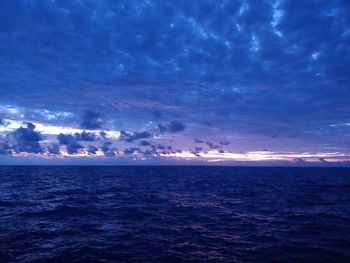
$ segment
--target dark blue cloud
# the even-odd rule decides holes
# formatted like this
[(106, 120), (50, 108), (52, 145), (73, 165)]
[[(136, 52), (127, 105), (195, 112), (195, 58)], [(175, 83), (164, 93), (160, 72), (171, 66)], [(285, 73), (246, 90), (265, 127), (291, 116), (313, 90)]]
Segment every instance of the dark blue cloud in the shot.
[(11, 153), (11, 147), (8, 145), (6, 141), (0, 140), (0, 155), (7, 155)]
[(217, 145), (216, 145), (212, 142), (206, 142), (206, 143), (209, 148), (214, 150), (215, 149), (221, 149), (221, 146)]
[(202, 153), (204, 149), (202, 148), (204, 147), (197, 146), (193, 148), (195, 149), (190, 151), (192, 152), (191, 153), (198, 157), (201, 157), (200, 153)]
[(304, 164), (308, 162), (303, 158), (294, 158), (294, 162), (298, 164)]
[(131, 147), (129, 148), (125, 148), (124, 150), (124, 154), (131, 155), (129, 154), (133, 154), (141, 151), (140, 150), (140, 149), (136, 147)]
[(132, 142), (136, 140), (145, 139), (147, 139), (153, 137), (153, 135), (152, 133), (148, 131), (144, 131), (131, 133), (125, 131), (121, 131), (120, 136), (120, 140), (127, 142)]
[(97, 154), (95, 153), (99, 150), (98, 149), (96, 146), (88, 145), (87, 150), (89, 154)]
[(176, 121), (171, 121), (170, 123), (163, 125), (165, 124), (159, 124), (158, 127), (161, 133), (174, 133), (182, 131), (184, 131), (186, 127), (186, 125), (180, 122), (175, 120)]
[(102, 144), (101, 148), (100, 148), (102, 152), (103, 152), (106, 157), (112, 157), (116, 156), (117, 152), (117, 149), (112, 147), (111, 148), (112, 143), (108, 141)]
[(60, 133), (57, 137), (58, 140), (60, 145), (66, 145), (73, 141), (75, 141), (75, 137), (73, 135), (67, 134), (68, 135)]
[[(0, 2), (0, 73), (0, 118), (21, 121), (43, 122), (63, 126), (110, 130), (139, 131), (146, 130), (158, 132), (147, 128), (161, 121), (168, 124), (159, 124), (159, 131), (178, 138), (183, 135), (200, 138), (205, 142), (214, 138), (225, 138), (234, 143), (229, 136), (242, 137), (242, 146), (235, 141), (235, 147), (248, 148), (258, 150), (266, 145), (280, 149), (336, 151), (349, 149), (350, 98), (348, 66), (350, 61), (350, 11), (348, 0), (270, 1), (245, 0), (229, 1), (206, 0), (196, 2), (178, 1), (28, 1), (15, 0)], [(122, 140), (131, 142), (141, 139), (151, 139), (152, 133), (125, 133)], [(255, 137), (273, 138), (274, 142), (259, 140), (255, 145), (250, 138)]]
[(2, 149), (10, 148), (14, 151), (18, 153), (24, 152), (31, 153), (43, 153), (43, 149), (40, 144), (40, 141), (44, 140), (41, 134), (41, 133), (35, 131), (35, 125), (31, 123), (27, 123), (27, 127), (21, 127), (8, 134), (6, 140), (6, 147), (3, 145)]
[(106, 138), (107, 140), (107, 133), (104, 131), (100, 131), (99, 135), (100, 135), (101, 138), (105, 140)]
[(319, 158), (319, 161), (323, 163), (328, 163), (326, 159), (324, 158)]
[(158, 143), (159, 144), (151, 145), (149, 150), (142, 151), (140, 152), (147, 155), (151, 154), (153, 156), (160, 156), (161, 154), (165, 155), (168, 154), (177, 152), (175, 151), (174, 151), (172, 146), (163, 145)]
[(141, 140), (139, 143), (140, 146), (148, 146), (152, 144), (148, 141), (146, 140)]
[(66, 149), (69, 154), (76, 154), (80, 151), (79, 150), (84, 148), (83, 146), (76, 142), (71, 142), (71, 143), (66, 145)]
[(60, 154), (60, 149), (58, 144), (53, 144), (48, 147), (47, 148), (47, 149), (50, 154), (54, 154), (56, 155)]
[(93, 133), (84, 131), (81, 133), (76, 133), (75, 135), (75, 139), (78, 141), (93, 141), (97, 140), (97, 136)]
[(80, 150), (84, 148), (82, 145), (77, 142), (75, 136), (68, 134), (62, 134), (62, 133), (57, 136), (57, 140), (58, 139), (60, 145), (65, 145), (66, 147), (66, 149), (69, 154), (77, 154), (79, 151)]
[(195, 151), (200, 152), (204, 149), (203, 148), (199, 146), (196, 146), (194, 149)]
[(102, 126), (102, 121), (100, 117), (100, 114), (92, 110), (86, 110), (81, 117), (81, 127), (85, 129), (100, 129)]

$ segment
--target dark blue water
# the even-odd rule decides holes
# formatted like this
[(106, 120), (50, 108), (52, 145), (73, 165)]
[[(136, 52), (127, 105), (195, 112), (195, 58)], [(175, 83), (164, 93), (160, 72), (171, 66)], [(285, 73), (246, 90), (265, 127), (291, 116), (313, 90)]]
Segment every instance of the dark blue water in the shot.
[(268, 168), (200, 167), (0, 167), (0, 262), (219, 262), (350, 262), (350, 169), (336, 168)]

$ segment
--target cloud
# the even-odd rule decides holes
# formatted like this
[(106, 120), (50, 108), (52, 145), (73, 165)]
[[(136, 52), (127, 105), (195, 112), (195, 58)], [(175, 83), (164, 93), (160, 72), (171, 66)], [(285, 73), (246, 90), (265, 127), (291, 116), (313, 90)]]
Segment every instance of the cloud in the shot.
[(100, 129), (102, 126), (102, 121), (100, 118), (100, 114), (92, 110), (85, 110), (81, 117), (81, 122), (80, 126), (85, 129), (89, 129), (91, 130)]
[(60, 149), (58, 144), (51, 144), (51, 146), (47, 147), (48, 152), (51, 154), (59, 155), (60, 153)]
[(99, 149), (95, 146), (88, 145), (87, 148), (87, 150), (89, 154), (96, 154), (96, 153)]
[(121, 131), (120, 134), (120, 140), (127, 142), (131, 142), (142, 139), (147, 139), (153, 137), (153, 134), (151, 132), (147, 131), (138, 132), (130, 133), (125, 131)]
[(60, 133), (57, 137), (58, 140), (60, 145), (66, 145), (70, 143), (71, 141), (75, 141), (75, 137), (73, 135), (69, 134), (64, 134)]
[(86, 132), (85, 130), (81, 133), (76, 133), (75, 135), (75, 139), (78, 141), (95, 141), (97, 139), (95, 134), (90, 132)]
[(84, 148), (83, 146), (76, 142), (71, 142), (70, 144), (66, 145), (67, 152), (70, 154), (76, 154), (80, 151), (79, 150)]
[[(142, 131), (140, 132), (136, 131), (132, 133), (122, 130), (120, 133), (120, 137), (118, 138), (122, 141), (129, 142), (133, 142), (138, 140), (145, 139), (153, 138), (154, 136), (153, 132), (147, 131)], [(159, 124), (158, 127), (160, 133), (175, 133), (184, 130), (186, 126), (183, 124), (177, 121), (173, 121), (165, 125)], [(148, 142), (144, 140), (140, 142), (140, 145), (145, 146), (147, 146)]]
[(100, 148), (102, 152), (103, 152), (106, 157), (112, 157), (116, 156), (116, 153), (117, 149), (109, 147), (113, 144), (111, 142), (107, 141), (102, 144), (101, 148)]
[(4, 141), (0, 141), (0, 155), (7, 155), (11, 153), (11, 149), (8, 144)]
[(215, 143), (210, 142), (206, 142), (206, 143), (209, 147), (211, 149), (221, 149), (221, 146), (217, 145), (213, 144)]
[(132, 147), (124, 149), (124, 154), (131, 155), (129, 154), (133, 154), (141, 151), (140, 150), (140, 149), (135, 147)]
[(62, 133), (57, 136), (57, 140), (58, 139), (60, 145), (65, 145), (66, 147), (67, 152), (70, 154), (76, 154), (80, 151), (79, 150), (84, 148), (82, 145), (77, 142), (75, 136), (68, 134), (62, 134)]
[(197, 146), (193, 149), (195, 149), (195, 151), (199, 152), (203, 150), (203, 148), (199, 146)]
[(148, 146), (152, 144), (148, 141), (146, 140), (141, 140), (139, 143), (140, 146)]
[(27, 129), (33, 131), (35, 131), (33, 130), (37, 127), (32, 123), (28, 122), (27, 125)]
[(203, 151), (203, 148), (199, 146), (197, 146), (193, 149), (195, 150), (191, 150), (191, 153), (198, 157), (201, 157), (200, 153)]
[(182, 131), (184, 131), (186, 127), (186, 125), (178, 121), (174, 120), (167, 124), (163, 125), (164, 124), (159, 124), (158, 127), (161, 133), (174, 133)]
[(158, 145), (155, 145), (156, 149), (165, 150), (166, 148), (166, 146), (160, 144), (156, 144)]
[(298, 164), (306, 164), (307, 162), (305, 159), (301, 158), (294, 158), (294, 162)]
[(102, 139), (107, 139), (107, 133), (104, 131), (100, 131), (100, 135)]
[[(41, 148), (40, 141), (44, 140), (40, 132), (36, 132), (35, 129), (35, 125), (29, 122), (28, 122), (26, 128), (22, 127), (19, 128), (14, 130), (14, 131), (9, 133), (6, 138), (6, 143), (10, 149), (11, 148), (14, 151), (18, 153), (22, 152), (33, 153), (42, 153), (43, 151), (42, 146)], [(3, 147), (4, 149), (7, 147)]]
[[(155, 132), (172, 133), (185, 130), (184, 126), (165, 124), (167, 120), (180, 120), (191, 128), (188, 133), (205, 141), (226, 136), (234, 135), (241, 139), (234, 143), (237, 150), (278, 149), (303, 152), (310, 149), (316, 152), (332, 149), (337, 152), (349, 151), (349, 126), (337, 127), (332, 125), (349, 123), (349, 53), (350, 27), (348, 1), (258, 1), (248, 0), (226, 1), (197, 1), (190, 5), (184, 1), (88, 1), (0, 1), (0, 32), (1, 42), (0, 57), (4, 63), (0, 63), (0, 115), (2, 119), (20, 121), (27, 120), (37, 123), (49, 123), (59, 126), (74, 127), (78, 122), (83, 129), (120, 128), (129, 131), (138, 131), (152, 122), (161, 123)], [(182, 134), (175, 134), (180, 144), (173, 147), (179, 148), (186, 139)], [(275, 135), (278, 130), (277, 135), (272, 145), (268, 138)], [(89, 109), (78, 119), (84, 109)], [(135, 140), (131, 134), (130, 141)]]
[(159, 156), (161, 154), (166, 154), (173, 153), (174, 151), (172, 147), (173, 146), (169, 146), (160, 144), (155, 144), (157, 145), (150, 145), (151, 148), (150, 152), (153, 156), (156, 155), (154, 156)]

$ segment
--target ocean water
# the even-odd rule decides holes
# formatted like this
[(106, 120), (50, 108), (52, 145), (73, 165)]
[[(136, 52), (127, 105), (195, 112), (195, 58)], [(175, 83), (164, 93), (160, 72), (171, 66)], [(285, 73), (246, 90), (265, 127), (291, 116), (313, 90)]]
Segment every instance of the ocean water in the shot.
[(341, 168), (301, 168), (217, 167), (85, 167), (27, 166), (9, 167), (1, 166), (0, 171), (0, 262), (350, 262), (350, 170)]

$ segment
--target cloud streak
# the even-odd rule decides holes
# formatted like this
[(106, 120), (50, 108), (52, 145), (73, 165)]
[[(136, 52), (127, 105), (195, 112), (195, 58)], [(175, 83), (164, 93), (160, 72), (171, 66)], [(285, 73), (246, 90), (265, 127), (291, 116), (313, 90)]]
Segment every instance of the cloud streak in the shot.
[[(6, 155), (25, 154), (48, 155), (73, 154), (75, 159), (84, 154), (90, 154), (92, 158), (120, 157), (125, 149), (139, 148), (132, 156), (138, 155), (151, 158), (163, 152), (171, 153), (175, 149), (200, 155), (215, 150), (221, 154), (262, 151), (303, 153), (307, 152), (348, 154), (350, 150), (349, 128), (350, 98), (348, 66), (350, 61), (349, 42), (350, 15), (347, 1), (260, 1), (250, 0), (222, 1), (206, 0), (189, 4), (184, 1), (91, 1), (73, 1), (1, 1), (0, 6), (0, 36), (1, 40), (0, 57), (0, 152)], [(173, 150), (157, 148), (157, 145), (171, 146)], [(27, 122), (34, 124), (36, 129), (22, 125)], [(56, 139), (62, 133), (66, 138)], [(33, 136), (30, 140), (25, 136)]]

